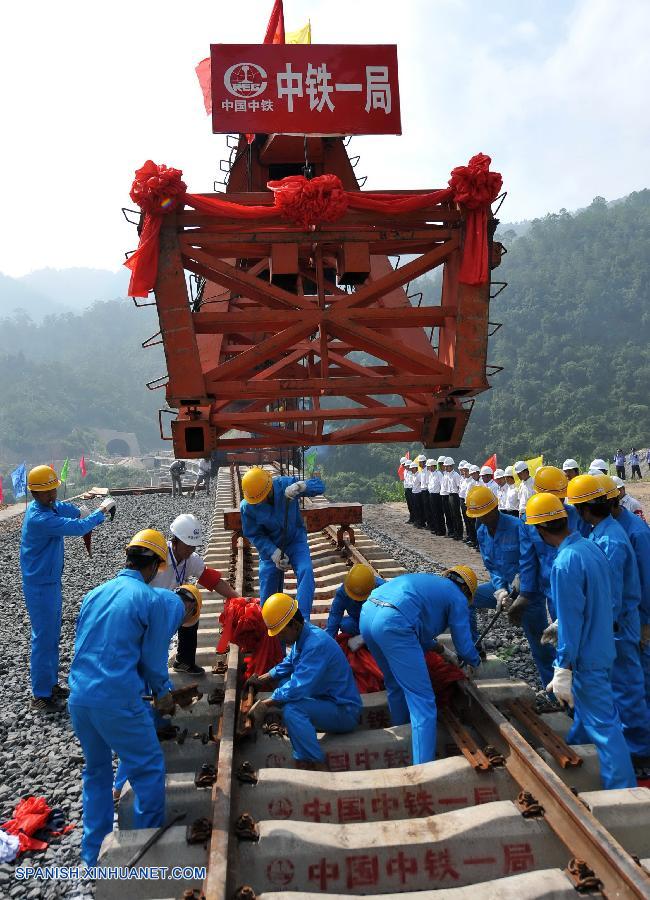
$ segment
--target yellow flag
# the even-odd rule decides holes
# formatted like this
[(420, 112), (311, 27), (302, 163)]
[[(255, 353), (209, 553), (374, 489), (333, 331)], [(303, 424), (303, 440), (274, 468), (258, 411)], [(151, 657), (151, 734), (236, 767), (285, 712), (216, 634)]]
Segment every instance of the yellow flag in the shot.
[(308, 23), (301, 28), (295, 31), (285, 33), (285, 44), (311, 44), (311, 24), (309, 20)]
[[(543, 465), (543, 454), (525, 461), (529, 470), (530, 476), (533, 477), (538, 469)], [(515, 483), (517, 486), (520, 482), (520, 480), (516, 473), (514, 473)]]

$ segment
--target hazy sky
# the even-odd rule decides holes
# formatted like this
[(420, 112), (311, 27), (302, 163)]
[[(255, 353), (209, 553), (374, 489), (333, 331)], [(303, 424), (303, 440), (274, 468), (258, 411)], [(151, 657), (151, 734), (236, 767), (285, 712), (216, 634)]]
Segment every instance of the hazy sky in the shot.
[[(650, 186), (647, 167), (650, 142), (648, 36), (650, 32), (650, 0), (363, 0), (285, 0), (285, 24), (290, 31), (311, 18), (314, 42), (398, 43), (403, 136), (353, 138), (351, 150), (362, 155), (357, 171), (369, 176), (366, 189), (444, 187), (450, 169), (479, 151), (490, 154), (510, 193), (501, 214), (508, 222), (543, 214), (547, 211), (584, 206), (597, 194), (610, 199)], [(0, 271), (16, 276), (41, 267), (89, 266), (116, 269), (137, 238), (122, 217), (134, 171), (147, 158), (183, 169), (190, 192), (211, 191), (225, 139), (212, 134), (193, 66), (208, 53), (210, 42), (256, 42), (262, 39), (273, 0), (191, 0), (111, 0), (107, 3), (33, 0), (29, 3), (3, 3), (3, 42), (0, 60), (2, 135), (0, 146), (3, 204), (0, 247)]]

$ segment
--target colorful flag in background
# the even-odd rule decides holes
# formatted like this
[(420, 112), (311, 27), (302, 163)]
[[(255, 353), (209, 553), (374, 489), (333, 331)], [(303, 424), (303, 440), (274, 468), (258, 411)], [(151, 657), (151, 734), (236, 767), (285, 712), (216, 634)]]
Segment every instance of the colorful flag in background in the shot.
[(305, 455), (305, 468), (308, 475), (311, 476), (316, 468), (317, 456), (317, 451), (312, 451)]
[(494, 470), (498, 469), (497, 458), (497, 453), (493, 453), (483, 464), (484, 466), (488, 466)]
[[(528, 467), (530, 476), (534, 477), (535, 472), (543, 465), (543, 455), (541, 455), (536, 457), (526, 460), (525, 461)], [(514, 473), (515, 483), (517, 486), (520, 482), (520, 480), (516, 473)]]
[(26, 463), (23, 463), (14, 470), (11, 474), (14, 496), (17, 499), (22, 496), (26, 496), (27, 478)]
[(59, 477), (62, 482), (66, 482), (68, 476), (69, 464), (69, 459), (66, 458), (63, 464)]
[(291, 32), (287, 32), (285, 36), (285, 44), (311, 44), (311, 24), (309, 20), (308, 23), (301, 28)]
[(79, 466), (81, 473), (82, 478), (85, 478), (87, 474), (87, 469), (86, 467), (84, 455), (83, 454), (79, 462)]

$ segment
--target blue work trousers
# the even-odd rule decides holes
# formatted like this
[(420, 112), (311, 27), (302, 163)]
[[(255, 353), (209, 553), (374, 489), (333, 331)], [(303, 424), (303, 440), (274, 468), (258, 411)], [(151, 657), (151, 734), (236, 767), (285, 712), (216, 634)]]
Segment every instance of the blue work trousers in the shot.
[(34, 584), (24, 580), (23, 591), (31, 625), (31, 653), (30, 668), (32, 691), (34, 697), (50, 697), (54, 686), (58, 683), (59, 655), (59, 648), (62, 614), (62, 591), (60, 583), (46, 584)]
[(644, 675), (646, 702), (650, 710), (650, 644), (641, 644), (641, 663)]
[[(296, 597), (299, 608), (305, 620), (309, 622), (315, 590), (315, 583), (311, 558), (306, 536), (291, 543), (285, 548), (285, 552), (288, 557), (297, 579), (297, 586)], [(259, 565), (260, 600), (262, 605), (272, 594), (283, 590), (284, 574), (275, 565), (272, 560), (264, 558), (260, 556)]]
[[(540, 596), (533, 595), (530, 602), (523, 615), (522, 622), (522, 627), (529, 644), (531, 653), (544, 689), (551, 681), (553, 677), (553, 663), (555, 656), (555, 648), (551, 645), (544, 645), (540, 643), (541, 634), (549, 624), (546, 609), (546, 601)], [(494, 597), (495, 586), (491, 581), (479, 585), (475, 594), (473, 603), (470, 609), (470, 621), (472, 638), (475, 643), (479, 635), (476, 618), (476, 609), (487, 608), (496, 609), (496, 601)]]
[(599, 757), (601, 781), (604, 789), (612, 789), (636, 787), (637, 783), (628, 748), (624, 738), (621, 723), (615, 706), (610, 671), (605, 669), (583, 671), (573, 670), (574, 722), (567, 736), (567, 743), (572, 744), (594, 743)]
[(361, 622), (361, 633), (370, 651), (383, 672), (392, 725), (408, 724), (410, 718), (412, 737), (412, 761), (414, 765), (434, 760), (436, 752), (437, 712), (435, 697), (425, 660), (423, 648), (413, 627), (397, 609), (378, 606), (367, 600)]
[(326, 759), (320, 747), (317, 737), (317, 732), (342, 734), (352, 732), (358, 724), (361, 710), (358, 706), (351, 704), (341, 705), (327, 698), (317, 697), (286, 702), (282, 704), (283, 721), (292, 744), (293, 756), (296, 760), (322, 762)]
[[(170, 720), (161, 715), (150, 702), (145, 701), (145, 706), (154, 724), (156, 730), (164, 728), (169, 724)], [(124, 785), (129, 778), (124, 762), (120, 758), (115, 775), (114, 784), (114, 789), (121, 792)], [(150, 693), (150, 689), (146, 685), (145, 689), (146, 693)]]
[(156, 733), (152, 718), (143, 700), (120, 707), (91, 707), (70, 703), (69, 707), (73, 728), (81, 744), (85, 760), (82, 778), (83, 786), (83, 834), (80, 855), (87, 866), (95, 866), (103, 839), (113, 829), (112, 772), (112, 753), (115, 752), (123, 763), (135, 795), (134, 814), (135, 828), (159, 828), (165, 823), (165, 767), (163, 754)]
[(622, 726), (624, 738), (631, 754), (643, 757), (650, 757), (650, 713), (646, 699), (644, 678), (638, 642), (615, 636), (616, 656), (613, 667), (611, 680), (615, 704)]

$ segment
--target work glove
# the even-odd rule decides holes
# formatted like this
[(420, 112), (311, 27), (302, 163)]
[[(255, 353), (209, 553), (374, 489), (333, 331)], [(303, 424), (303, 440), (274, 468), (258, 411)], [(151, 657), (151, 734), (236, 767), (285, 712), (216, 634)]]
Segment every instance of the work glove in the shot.
[(252, 689), (256, 692), (261, 689), (262, 678), (265, 677), (258, 674), (252, 674), (247, 680), (244, 684), (243, 689), (244, 693), (248, 692), (248, 690)]
[(85, 518), (90, 514), (90, 510), (89, 507), (84, 504), (83, 504), (79, 506), (80, 518)]
[(290, 561), (287, 555), (283, 553), (280, 548), (276, 548), (276, 549), (272, 555), (271, 558), (275, 565), (277, 569), (283, 572), (287, 571), (290, 566)]
[(169, 691), (164, 694), (158, 696), (154, 699), (153, 706), (161, 715), (168, 716), (173, 716), (175, 712), (176, 706), (171, 691)]
[(323, 481), (318, 477), (310, 477), (306, 483), (306, 487), (311, 493), (316, 494), (320, 494), (324, 493), (325, 485)]
[(558, 623), (557, 620), (550, 624), (542, 633), (540, 640), (540, 644), (551, 644), (556, 647), (558, 642)]
[(559, 667), (554, 667), (554, 675), (552, 681), (547, 685), (546, 690), (554, 693), (557, 699), (573, 708), (574, 704), (574, 699), (572, 689), (572, 670)]
[(641, 644), (642, 648), (650, 646), (650, 623), (646, 623), (641, 625)]
[(357, 635), (349, 638), (347, 647), (353, 652), (356, 652), (359, 648), (365, 645), (365, 641), (361, 635)]
[(107, 518), (110, 514), (111, 522), (115, 514), (116, 506), (116, 501), (112, 497), (108, 496), (102, 502), (98, 508), (105, 514), (103, 515)]
[(523, 618), (523, 615), (530, 602), (529, 598), (521, 593), (507, 608), (507, 615), (511, 625), (520, 626)]
[(496, 590), (493, 595), (497, 603), (497, 610), (504, 606), (509, 596), (509, 592), (503, 588), (499, 588), (501, 589)]
[(285, 496), (287, 500), (292, 500), (299, 496), (305, 491), (307, 486), (307, 482), (303, 481), (298, 481), (289, 485), (285, 490)]
[(250, 720), (254, 728), (258, 728), (263, 724), (267, 711), (267, 707), (264, 700), (257, 700), (250, 709), (247, 715), (247, 719)]

